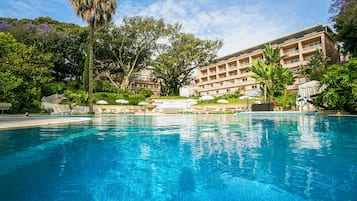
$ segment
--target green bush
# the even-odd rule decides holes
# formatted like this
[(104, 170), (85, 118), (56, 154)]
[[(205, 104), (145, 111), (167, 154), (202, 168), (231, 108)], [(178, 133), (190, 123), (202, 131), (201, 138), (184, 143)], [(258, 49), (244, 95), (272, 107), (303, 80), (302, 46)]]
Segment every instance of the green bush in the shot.
[(116, 89), (109, 80), (104, 80), (97, 78), (95, 80), (94, 78), (93, 87), (93, 91), (96, 92), (115, 92), (116, 90)]
[(65, 84), (62, 82), (49, 82), (51, 83), (47, 83), (43, 85), (41, 92), (42, 92), (42, 96), (49, 96), (53, 94), (57, 94), (55, 93), (61, 94), (63, 93), (65, 88)]
[(281, 107), (283, 109), (291, 109), (297, 103), (295, 103), (297, 96), (298, 95), (294, 92), (289, 91), (285, 90), (284, 91), (282, 95), (283, 96), (281, 96), (274, 98), (274, 102), (275, 100), (278, 104), (278, 107)]
[(119, 99), (123, 99), (128, 100), (130, 105), (137, 105), (140, 101), (144, 101), (145, 99), (146, 98), (142, 95), (131, 94), (127, 92), (118, 93), (104, 92), (96, 92), (98, 93), (94, 93), (94, 103), (98, 101), (99, 100), (104, 100), (108, 102), (108, 104), (112, 105), (116, 105), (120, 103), (116, 103), (115, 100)]
[(87, 93), (83, 91), (77, 91), (75, 92), (70, 90), (66, 90), (64, 93), (64, 96), (67, 98), (60, 103), (64, 104), (68, 104), (71, 107), (75, 105), (85, 105), (87, 103), (88, 97)]
[(138, 105), (139, 102), (144, 101), (145, 101), (145, 97), (144, 96), (139, 94), (140, 95), (133, 94), (131, 95), (129, 95), (129, 104), (134, 105)]
[(139, 94), (145, 97), (149, 97), (153, 95), (155, 93), (151, 92), (153, 91), (147, 88), (140, 88), (139, 90)]

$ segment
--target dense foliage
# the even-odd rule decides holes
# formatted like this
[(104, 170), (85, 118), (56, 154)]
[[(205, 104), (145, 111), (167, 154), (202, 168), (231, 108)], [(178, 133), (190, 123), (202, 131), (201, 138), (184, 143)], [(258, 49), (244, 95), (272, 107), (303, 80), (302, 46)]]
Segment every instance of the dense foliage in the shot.
[(0, 32), (11, 33), (17, 41), (26, 45), (34, 48), (41, 53), (51, 53), (51, 61), (53, 62), (52, 75), (54, 80), (58, 81), (62, 81), (66, 79), (80, 79), (82, 75), (88, 34), (86, 29), (74, 24), (64, 23), (47, 18), (40, 17), (33, 20), (24, 19), (20, 20), (9, 18), (0, 18)]
[(356, 58), (357, 54), (357, 0), (334, 0), (332, 5), (330, 11), (335, 14), (332, 18), (336, 32), (337, 32), (336, 37), (338, 41), (342, 42), (343, 48), (344, 53), (349, 53)]
[(183, 86), (189, 84), (192, 79), (192, 72), (199, 67), (209, 64), (216, 57), (216, 53), (222, 45), (221, 41), (202, 40), (190, 34), (181, 33), (178, 26), (173, 33), (169, 34), (168, 43), (162, 45), (154, 64), (154, 74), (156, 78), (160, 80), (161, 86), (161, 95), (179, 95), (179, 89)]
[(115, 83), (113, 80), (113, 85), (123, 90), (127, 90), (134, 77), (134, 74), (147, 67), (151, 64), (152, 57), (157, 49), (157, 45), (159, 38), (165, 37), (166, 30), (169, 25), (165, 25), (164, 20), (156, 20), (153, 18), (131, 17), (133, 18), (124, 18), (121, 26), (116, 26), (112, 24), (99, 30), (96, 35), (97, 40), (95, 44), (97, 48), (95, 53), (96, 57), (96, 63), (98, 68), (107, 75), (108, 80), (111, 74), (121, 74), (122, 76), (121, 83)]
[(321, 80), (324, 75), (327, 71), (328, 67), (330, 64), (330, 59), (324, 55), (322, 51), (321, 50), (317, 50), (314, 54), (309, 60), (307, 65), (300, 65), (298, 68), (297, 72), (299, 75), (303, 75), (303, 77), (305, 77), (307, 81), (316, 80)]
[[(96, 35), (93, 63), (94, 75), (89, 76), (89, 68), (91, 57), (89, 34), (90, 29), (73, 24), (59, 22), (50, 18), (41, 17), (33, 20), (25, 19), (0, 18), (0, 30), (2, 41), (0, 49), (1, 55), (1, 81), (3, 87), (0, 93), (0, 100), (13, 103), (13, 112), (31, 111), (39, 111), (41, 97), (50, 95), (54, 93), (65, 93), (72, 102), (77, 102), (83, 91), (91, 91), (88, 86), (92, 87), (93, 92), (111, 92), (126, 91), (136, 75), (141, 69), (150, 68), (157, 74), (156, 81), (160, 80), (164, 95), (171, 94), (178, 94), (178, 88), (192, 80), (191, 74), (194, 69), (205, 64), (213, 59), (222, 42), (201, 40), (189, 34), (182, 33), (180, 24), (171, 25), (164, 23), (163, 19), (145, 18), (139, 17), (125, 18), (120, 26), (112, 24), (99, 28), (96, 24)], [(142, 89), (138, 92), (145, 98), (153, 94), (149, 89)], [(81, 104), (88, 104), (89, 97), (80, 99)], [(113, 80), (111, 76), (122, 75), (122, 80)], [(104, 71), (107, 79), (97, 76)], [(34, 88), (25, 90), (26, 86)], [(89, 79), (94, 78), (90, 85)], [(21, 58), (21, 53), (27, 57)]]
[(89, 32), (89, 52), (88, 75), (88, 97), (89, 113), (93, 113), (93, 66), (94, 52), (93, 47), (95, 38), (94, 37), (94, 33), (96, 28), (103, 26), (110, 22), (112, 17), (116, 11), (117, 5), (116, 0), (70, 0), (72, 6), (75, 13), (84, 20), (88, 23), (90, 31)]
[(345, 64), (341, 66), (339, 65), (333, 65), (328, 68), (327, 72), (321, 80), (321, 84), (325, 85), (327, 87), (324, 92), (319, 95), (315, 102), (316, 106), (326, 106), (330, 109), (353, 112), (357, 112), (357, 59), (353, 58)]
[(270, 45), (266, 45), (263, 54), (263, 59), (254, 62), (252, 66), (248, 68), (251, 72), (255, 73), (254, 77), (261, 86), (261, 90), (263, 93), (265, 102), (269, 102), (273, 100), (273, 97), (277, 97), (283, 95), (287, 85), (292, 84), (294, 80), (292, 71), (288, 69), (283, 67), (280, 63), (280, 61), (283, 57), (280, 56), (280, 48), (274, 48)]
[(53, 66), (50, 53), (42, 53), (33, 47), (28, 47), (21, 43), (17, 42), (15, 38), (9, 33), (0, 32), (0, 100), (3, 102), (8, 102), (12, 103), (12, 112), (22, 112), (27, 111), (31, 112), (36, 111), (40, 108), (41, 91), (41, 87), (52, 80), (50, 73), (50, 71)]

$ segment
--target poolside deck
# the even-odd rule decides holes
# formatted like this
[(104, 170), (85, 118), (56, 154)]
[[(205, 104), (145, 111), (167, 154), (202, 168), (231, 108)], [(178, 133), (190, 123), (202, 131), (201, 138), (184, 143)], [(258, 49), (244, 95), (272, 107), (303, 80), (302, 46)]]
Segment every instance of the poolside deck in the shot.
[(0, 130), (10, 129), (14, 129), (28, 127), (32, 127), (43, 126), (60, 124), (75, 123), (90, 121), (91, 121), (91, 118), (83, 117), (49, 117), (44, 116), (42, 117), (27, 117), (15, 115), (10, 115), (8, 116), (0, 116)]

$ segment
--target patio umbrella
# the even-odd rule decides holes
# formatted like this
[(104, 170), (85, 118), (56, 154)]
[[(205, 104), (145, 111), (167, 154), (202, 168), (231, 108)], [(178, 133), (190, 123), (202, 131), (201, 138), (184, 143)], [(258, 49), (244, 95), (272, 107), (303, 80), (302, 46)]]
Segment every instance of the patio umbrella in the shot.
[(246, 107), (248, 111), (248, 100), (252, 98), (252, 97), (245, 95), (244, 96), (240, 96), (239, 99), (246, 99), (247, 103), (247, 107)]
[(122, 104), (127, 104), (130, 102), (128, 100), (122, 99), (118, 99), (114, 101), (117, 103)]
[(109, 103), (107, 101), (103, 100), (98, 100), (96, 103), (96, 104), (101, 105), (106, 105)]
[(220, 99), (216, 102), (219, 103), (225, 104), (230, 102), (229, 101), (225, 99)]
[(138, 103), (138, 105), (143, 106), (149, 105), (150, 104), (144, 101), (142, 101)]
[(205, 96), (202, 96), (198, 99), (201, 101), (205, 101), (212, 100), (215, 98), (213, 96), (207, 95), (203, 95)]
[(246, 94), (246, 96), (253, 97), (260, 96), (261, 94), (261, 92), (259, 91), (248, 91)]

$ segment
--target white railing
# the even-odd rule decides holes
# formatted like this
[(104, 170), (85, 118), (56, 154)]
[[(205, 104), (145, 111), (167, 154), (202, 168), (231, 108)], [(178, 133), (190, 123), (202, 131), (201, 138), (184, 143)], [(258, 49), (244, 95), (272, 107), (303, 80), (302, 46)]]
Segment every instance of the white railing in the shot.
[(321, 48), (321, 44), (314, 44), (316, 45), (309, 46), (305, 46), (303, 49), (304, 51), (314, 49)]

